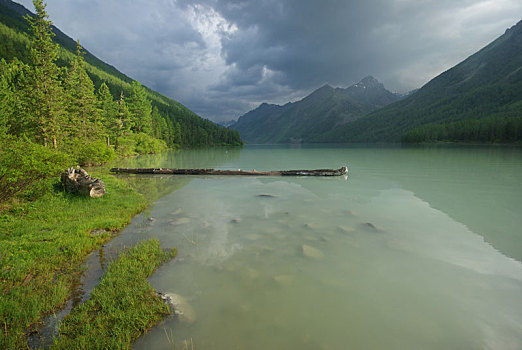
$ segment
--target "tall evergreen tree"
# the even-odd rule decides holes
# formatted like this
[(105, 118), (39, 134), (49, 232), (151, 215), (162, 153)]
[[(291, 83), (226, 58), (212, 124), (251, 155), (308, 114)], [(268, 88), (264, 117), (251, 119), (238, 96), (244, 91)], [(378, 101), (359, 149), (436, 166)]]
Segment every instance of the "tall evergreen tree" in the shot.
[(162, 125), (161, 121), (164, 120), (161, 116), (159, 111), (157, 107), (155, 105), (152, 109), (152, 135), (153, 137), (158, 139), (162, 139), (161, 134), (162, 136)]
[(174, 127), (173, 136), (173, 143), (179, 146), (181, 146), (183, 142), (182, 141), (182, 132), (180, 124), (177, 122), (176, 122)]
[(131, 85), (131, 89), (129, 97), (127, 103), (132, 119), (132, 130), (139, 133), (140, 132), (146, 133), (150, 135), (152, 134), (152, 110), (151, 101), (147, 98), (147, 94), (144, 87), (137, 81), (133, 81)]
[(4, 121), (0, 123), (5, 127), (5, 132), (17, 136), (24, 134), (28, 136), (33, 136), (34, 127), (27, 115), (27, 111), (24, 104), (24, 90), (25, 76), (29, 67), (16, 58), (8, 63), (2, 59), (0, 63), (0, 118)]
[(0, 61), (0, 138), (7, 134), (9, 128), (10, 120), (13, 114), (13, 104), (14, 94), (11, 86), (10, 86), (8, 74), (9, 69), (9, 65), (3, 58)]
[(99, 104), (95, 94), (94, 85), (87, 73), (84, 67), (83, 51), (78, 40), (76, 55), (68, 72), (65, 82), (65, 91), (67, 95), (66, 105), (68, 114), (68, 128), (72, 137), (78, 137), (84, 140), (99, 138), (103, 127), (100, 116)]
[(106, 138), (107, 146), (110, 146), (110, 141), (111, 139), (115, 140), (117, 134), (119, 115), (119, 102), (113, 100), (113, 97), (108, 87), (104, 81), (98, 90), (98, 99), (100, 104), (101, 112), (101, 119), (104, 126), (104, 135)]
[(46, 4), (41, 0), (33, 0), (36, 12), (35, 17), (25, 17), (30, 25), (32, 33), (30, 56), (32, 67), (26, 88), (26, 97), (30, 113), (36, 125), (38, 138), (47, 146), (49, 142), (52, 142), (54, 148), (57, 148), (57, 140), (62, 137), (64, 116), (63, 91), (60, 80), (61, 69), (55, 64), (58, 53), (58, 44), (53, 43), (52, 39), (54, 35), (51, 28), (52, 22), (48, 20), (48, 16), (45, 10)]
[(125, 100), (123, 91), (121, 91), (120, 98), (118, 101), (117, 116), (114, 124), (114, 128), (115, 146), (116, 151), (119, 145), (119, 137), (120, 137), (130, 132), (131, 126), (130, 118), (131, 119), (129, 111)]

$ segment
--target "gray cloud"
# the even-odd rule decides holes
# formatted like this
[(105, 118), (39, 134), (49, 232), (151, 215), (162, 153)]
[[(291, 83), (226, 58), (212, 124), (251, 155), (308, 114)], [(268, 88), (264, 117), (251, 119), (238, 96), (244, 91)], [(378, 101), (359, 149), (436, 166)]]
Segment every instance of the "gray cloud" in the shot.
[[(520, 19), (516, 15), (522, 13), (522, 3), (517, 0), (356, 0), (260, 0), (256, 1), (222, 0), (140, 0), (122, 3), (115, 0), (48, 0), (48, 11), (55, 24), (73, 38), (79, 38), (85, 47), (97, 56), (148, 86), (176, 99), (202, 116), (218, 121), (236, 118), (262, 102), (281, 103), (300, 98), (326, 82), (336, 86), (349, 86), (370, 73), (392, 90), (407, 91), (421, 86), (432, 78), (483, 47)], [(26, 7), (31, 8), (30, 0), (20, 0)]]

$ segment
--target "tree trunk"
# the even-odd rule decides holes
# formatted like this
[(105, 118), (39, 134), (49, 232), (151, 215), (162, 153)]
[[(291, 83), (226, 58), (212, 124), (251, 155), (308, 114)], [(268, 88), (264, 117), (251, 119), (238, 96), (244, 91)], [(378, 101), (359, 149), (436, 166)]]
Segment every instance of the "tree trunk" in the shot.
[(105, 185), (102, 180), (91, 177), (84, 169), (80, 168), (69, 168), (67, 171), (61, 174), (61, 180), (64, 186), (66, 191), (70, 193), (75, 193), (83, 195), (88, 195), (91, 197), (95, 198), (103, 196), (106, 192), (105, 189)]
[(162, 174), (185, 175), (240, 175), (263, 176), (336, 176), (347, 175), (348, 171), (347, 167), (342, 167), (339, 169), (327, 169), (305, 170), (293, 170), (271, 171), (258, 171), (254, 170), (250, 171), (242, 170), (226, 170), (204, 169), (178, 169), (156, 168), (112, 168), (111, 172), (121, 173), (142, 174)]

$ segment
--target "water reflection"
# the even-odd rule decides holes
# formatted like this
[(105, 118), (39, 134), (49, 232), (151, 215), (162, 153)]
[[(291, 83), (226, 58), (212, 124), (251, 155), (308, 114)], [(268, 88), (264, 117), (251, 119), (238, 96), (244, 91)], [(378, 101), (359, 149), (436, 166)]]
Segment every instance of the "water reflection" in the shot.
[(181, 348), (185, 339), (193, 341), (197, 349), (260, 348), (310, 349), (379, 348), (517, 348), (522, 342), (518, 331), (522, 324), (522, 311), (518, 298), (522, 290), (522, 267), (520, 263), (503, 255), (463, 225), (383, 175), (388, 168), (361, 178), (352, 178), (347, 182), (336, 179), (294, 178), (198, 178), (182, 189), (164, 198), (166, 206), (157, 206), (152, 213), (157, 219), (151, 231), (166, 245), (176, 245), (180, 253), (179, 258), (159, 270), (150, 280), (156, 288), (180, 295), (193, 307), (196, 319), (188, 323), (179, 318), (170, 319), (140, 339), (134, 348), (168, 348), (163, 328), (171, 329)]
[[(263, 170), (297, 168), (337, 168), (343, 165), (348, 165), (350, 173), (350, 184), (357, 187), (374, 178), (373, 189), (377, 191), (387, 187), (400, 187), (413, 192), (433, 207), (443, 212), (482, 236), (495, 247), (509, 256), (522, 262), (522, 240), (520, 235), (522, 200), (522, 148), (506, 146), (472, 146), (450, 145), (409, 146), (367, 145), (303, 145), (299, 148), (282, 145), (253, 145), (245, 148), (236, 162), (232, 162), (232, 167)], [(327, 193), (321, 189), (318, 193)]]
[(162, 167), (167, 168), (217, 168), (224, 164), (238, 159), (242, 148), (234, 147), (217, 147), (215, 148), (207, 148), (183, 150), (171, 150), (155, 155), (148, 155), (137, 157), (130, 157), (114, 163), (113, 167), (144, 168), (158, 168)]

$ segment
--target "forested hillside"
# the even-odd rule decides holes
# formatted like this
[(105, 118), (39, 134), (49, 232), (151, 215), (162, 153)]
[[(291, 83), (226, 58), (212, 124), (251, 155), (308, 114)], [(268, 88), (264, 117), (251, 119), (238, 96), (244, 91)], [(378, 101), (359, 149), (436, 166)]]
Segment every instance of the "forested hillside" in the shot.
[[(168, 147), (179, 146), (183, 147), (225, 145), (236, 145), (241, 144), (239, 134), (233, 130), (229, 130), (199, 117), (183, 105), (145, 87), (142, 87), (144, 95), (151, 105), (151, 113), (145, 113), (146, 118), (152, 118), (151, 130), (147, 130), (150, 136), (164, 141)], [(32, 65), (30, 51), (31, 43), (31, 37), (29, 25), (24, 16), (30, 15), (29, 11), (22, 6), (9, 0), (0, 0), (0, 58), (4, 58), (4, 63)], [(87, 51), (83, 50), (83, 68), (92, 82), (95, 90), (98, 94), (102, 85), (106, 85), (114, 101), (119, 101), (122, 94), (124, 100), (135, 92), (137, 86), (132, 79), (126, 76), (113, 67), (101, 61)], [(59, 75), (59, 80), (64, 80), (63, 70), (71, 66), (75, 60), (77, 43), (51, 24), (49, 30), (53, 32), (52, 40), (59, 45), (54, 62), (62, 71)], [(14, 59), (18, 63), (13, 63)]]
[(257, 143), (314, 142), (324, 134), (353, 121), (377, 109), (399, 100), (401, 96), (385, 90), (384, 85), (369, 75), (358, 83), (346, 88), (334, 88), (329, 85), (325, 85), (299, 101), (292, 103), (288, 103), (282, 106), (263, 103), (257, 108), (240, 117), (236, 123), (229, 127), (238, 130), (241, 136), (246, 142)]
[(492, 43), (454, 67), (433, 79), (414, 94), (405, 99), (374, 112), (354, 122), (343, 126), (325, 135), (320, 141), (327, 142), (418, 142), (445, 141), (490, 142), (522, 142), (522, 20)]

